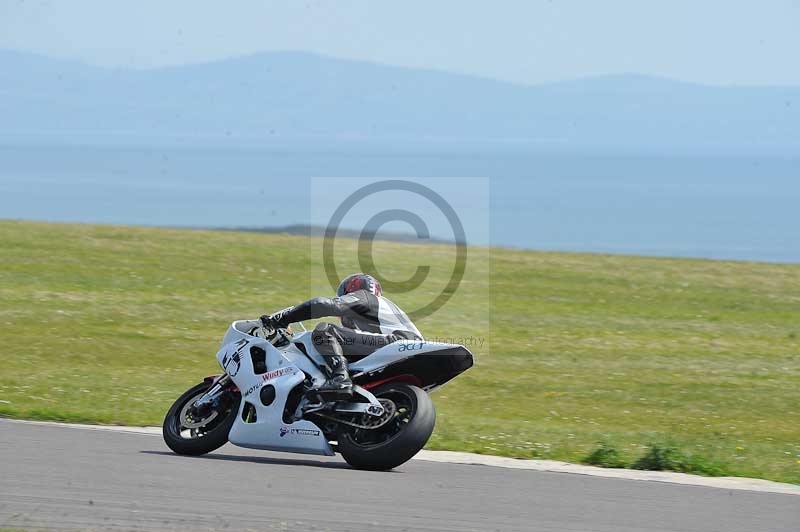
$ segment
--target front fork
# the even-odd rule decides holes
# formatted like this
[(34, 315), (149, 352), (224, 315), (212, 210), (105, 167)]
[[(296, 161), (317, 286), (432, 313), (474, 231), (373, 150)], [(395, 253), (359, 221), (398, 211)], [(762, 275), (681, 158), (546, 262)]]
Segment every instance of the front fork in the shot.
[(209, 390), (202, 396), (193, 403), (192, 408), (199, 413), (208, 408), (208, 407), (215, 408), (219, 405), (219, 401), (231, 382), (230, 375), (224, 374), (217, 377), (213, 382)]

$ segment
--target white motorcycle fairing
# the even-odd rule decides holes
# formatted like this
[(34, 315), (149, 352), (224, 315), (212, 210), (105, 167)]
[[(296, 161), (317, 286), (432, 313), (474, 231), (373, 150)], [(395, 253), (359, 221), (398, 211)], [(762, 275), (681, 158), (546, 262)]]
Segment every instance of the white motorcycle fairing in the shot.
[[(316, 382), (325, 380), (324, 374), (304, 355), (289, 358), (263, 338), (251, 335), (247, 332), (261, 325), (255, 321), (239, 321), (232, 324), (223, 340), (223, 346), (217, 354), (217, 360), (239, 389), (242, 397), (237, 417), (229, 434), (230, 442), (239, 446), (259, 449), (331, 456), (335, 455), (320, 427), (309, 421), (301, 420), (290, 423), (284, 423), (283, 415), (290, 392), (305, 380), (307, 374)], [(261, 390), (269, 385), (274, 389), (274, 396), (268, 404), (262, 403)], [(255, 421), (245, 422), (243, 415), (248, 404), (255, 408)], [(257, 373), (255, 364), (259, 365), (267, 371)], [(258, 364), (262, 356), (264, 364)]]

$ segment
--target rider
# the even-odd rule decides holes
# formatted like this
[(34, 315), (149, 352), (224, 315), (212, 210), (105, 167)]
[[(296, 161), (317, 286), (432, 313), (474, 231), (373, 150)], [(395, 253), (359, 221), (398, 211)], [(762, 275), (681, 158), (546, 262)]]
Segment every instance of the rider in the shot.
[(364, 273), (357, 273), (348, 276), (339, 284), (335, 298), (318, 297), (260, 318), (266, 327), (285, 328), (291, 323), (331, 316), (341, 317), (342, 326), (321, 321), (312, 332), (312, 340), (327, 364), (322, 369), (326, 372), (328, 379), (318, 392), (340, 396), (352, 395), (352, 382), (348, 373), (346, 355), (352, 358), (364, 357), (384, 346), (401, 339), (422, 339), (421, 334), (406, 314), (390, 300), (382, 296), (381, 286), (377, 279)]

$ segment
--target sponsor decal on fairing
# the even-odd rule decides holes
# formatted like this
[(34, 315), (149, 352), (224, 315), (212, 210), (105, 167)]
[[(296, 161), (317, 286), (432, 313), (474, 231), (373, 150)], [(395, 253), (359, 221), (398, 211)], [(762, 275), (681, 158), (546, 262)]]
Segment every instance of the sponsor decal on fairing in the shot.
[(317, 437), (322, 433), (318, 430), (298, 428), (293, 428), (282, 426), (279, 431), (280, 438), (287, 435), (312, 436)]

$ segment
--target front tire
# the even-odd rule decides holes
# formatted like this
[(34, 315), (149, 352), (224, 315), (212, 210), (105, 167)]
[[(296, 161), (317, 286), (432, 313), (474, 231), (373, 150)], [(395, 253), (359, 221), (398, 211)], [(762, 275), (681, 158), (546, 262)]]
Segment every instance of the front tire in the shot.
[(390, 421), (379, 428), (370, 430), (362, 429), (343, 428), (339, 434), (338, 450), (348, 464), (357, 469), (377, 471), (390, 470), (408, 461), (422, 449), (432, 434), (435, 423), (435, 408), (428, 394), (418, 387), (402, 383), (390, 383), (371, 390), (378, 399), (394, 403), (395, 411)]
[(187, 423), (186, 414), (187, 407), (192, 404), (204, 394), (210, 387), (208, 383), (200, 383), (190, 389), (178, 398), (172, 406), (165, 417), (162, 429), (163, 438), (168, 447), (176, 453), (182, 455), (196, 456), (205, 454), (217, 449), (228, 442), (229, 433), (238, 413), (241, 395), (237, 393), (229, 392), (222, 399), (218, 408), (210, 411), (204, 419), (194, 420), (194, 423)]

